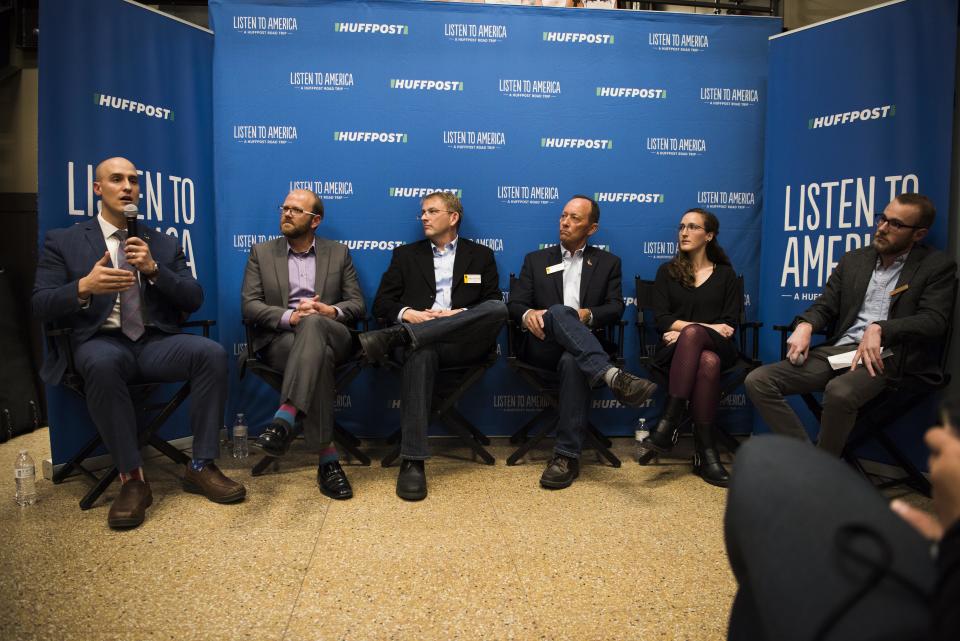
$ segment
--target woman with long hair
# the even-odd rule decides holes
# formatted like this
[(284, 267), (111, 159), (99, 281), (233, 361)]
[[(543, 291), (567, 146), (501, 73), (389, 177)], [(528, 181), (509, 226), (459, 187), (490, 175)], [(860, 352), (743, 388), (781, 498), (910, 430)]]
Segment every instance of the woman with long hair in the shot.
[(717, 241), (719, 222), (715, 215), (703, 209), (693, 208), (684, 213), (678, 229), (678, 249), (675, 257), (659, 268), (655, 280), (653, 304), (657, 329), (662, 335), (661, 345), (654, 357), (655, 362), (669, 373), (668, 395), (662, 416), (644, 443), (648, 449), (661, 453), (669, 452), (676, 443), (679, 425), (688, 406), (693, 420), (695, 445), (694, 472), (710, 484), (726, 487), (730, 478), (719, 458), (713, 435), (713, 425), (719, 404), (720, 373), (736, 361), (739, 354), (733, 339), (739, 309), (737, 276), (726, 254)]

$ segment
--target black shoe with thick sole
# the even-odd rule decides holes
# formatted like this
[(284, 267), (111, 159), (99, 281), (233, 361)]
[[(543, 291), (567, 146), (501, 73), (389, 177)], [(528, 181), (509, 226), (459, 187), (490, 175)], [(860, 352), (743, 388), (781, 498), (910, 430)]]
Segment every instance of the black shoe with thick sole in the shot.
[(397, 481), (396, 493), (401, 498), (410, 501), (420, 501), (427, 497), (427, 488), (424, 463), (422, 460), (410, 460), (404, 459), (401, 463)]
[(540, 483), (542, 487), (550, 489), (562, 489), (570, 486), (579, 475), (579, 460), (559, 454), (555, 454), (553, 458), (548, 462), (547, 466), (541, 476)]

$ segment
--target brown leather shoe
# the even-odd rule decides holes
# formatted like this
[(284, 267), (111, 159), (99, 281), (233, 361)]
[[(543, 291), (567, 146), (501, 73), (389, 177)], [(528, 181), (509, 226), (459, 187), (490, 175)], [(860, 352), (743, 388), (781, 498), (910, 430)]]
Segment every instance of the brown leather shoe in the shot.
[(111, 528), (124, 529), (137, 527), (144, 521), (146, 508), (152, 504), (152, 494), (149, 484), (140, 480), (132, 479), (121, 485), (120, 492), (112, 503), (108, 515), (108, 524)]
[(243, 485), (226, 477), (214, 463), (209, 463), (199, 472), (194, 471), (190, 465), (186, 464), (186, 470), (183, 480), (183, 489), (189, 492), (202, 494), (211, 501), (218, 503), (231, 503), (239, 501), (245, 497), (246, 491)]

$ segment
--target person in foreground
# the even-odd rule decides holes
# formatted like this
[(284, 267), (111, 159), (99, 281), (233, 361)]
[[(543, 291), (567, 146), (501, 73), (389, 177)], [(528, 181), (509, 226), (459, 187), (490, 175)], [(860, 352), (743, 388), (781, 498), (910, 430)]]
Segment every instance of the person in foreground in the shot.
[(454, 193), (436, 192), (423, 197), (418, 218), (426, 238), (394, 249), (389, 267), (382, 277), (373, 305), (373, 312), (378, 321), (392, 325), (383, 329), (360, 334), (360, 341), (365, 356), (370, 362), (385, 363), (392, 354), (402, 360), (401, 415), (401, 462), (396, 491), (401, 498), (413, 501), (425, 499), (427, 491), (424, 461), (429, 457), (428, 434), (434, 385), (439, 367), (474, 363), (492, 351), (507, 313), (499, 287), (499, 279), (492, 249), (458, 236), (463, 217), (463, 205)]
[(728, 557), (738, 585), (729, 620), (728, 637), (731, 641), (956, 641), (960, 636), (960, 507), (960, 439), (955, 416), (927, 432), (925, 441), (930, 450), (929, 467), (933, 493), (933, 515), (897, 499), (888, 505), (884, 497), (850, 467), (832, 457), (797, 440), (777, 435), (753, 437), (738, 452), (725, 515), (725, 534)]
[(655, 363), (669, 373), (669, 388), (663, 415), (644, 443), (648, 449), (662, 453), (670, 452), (677, 439), (680, 425), (689, 404), (694, 426), (694, 472), (713, 485), (727, 487), (729, 477), (719, 458), (714, 439), (713, 426), (720, 400), (720, 373), (737, 362), (738, 351), (733, 339), (741, 303), (736, 274), (726, 254), (718, 242), (719, 222), (715, 214), (696, 207), (684, 213), (679, 226), (677, 255), (658, 269), (655, 281), (653, 303), (657, 330), (662, 334), (661, 345), (654, 357)]
[[(793, 321), (794, 330), (787, 341), (787, 360), (754, 369), (745, 380), (745, 388), (756, 409), (772, 431), (810, 441), (802, 423), (783, 396), (816, 391), (823, 391), (823, 409), (817, 446), (839, 457), (856, 421), (859, 408), (882, 392), (889, 383), (907, 379), (912, 383), (939, 383), (939, 354), (949, 323), (957, 265), (950, 256), (922, 244), (936, 216), (934, 205), (926, 196), (907, 192), (896, 197), (877, 217), (872, 245), (847, 252), (831, 274), (820, 297)], [(827, 357), (852, 353), (852, 365), (834, 371)], [(811, 348), (811, 334), (825, 329), (830, 333), (823, 345)]]
[[(139, 201), (138, 171), (129, 160), (117, 157), (105, 160), (97, 165), (93, 192), (102, 199), (99, 216), (71, 227), (48, 231), (40, 257), (32, 299), (34, 313), (42, 322), (72, 327), (73, 360), (82, 379), (89, 412), (118, 470), (122, 488), (109, 509), (108, 524), (116, 529), (140, 526), (153, 497), (143, 472), (135, 411), (127, 385), (134, 381), (170, 382), (189, 379), (191, 387), (190, 420), (193, 436), (192, 459), (185, 469), (183, 489), (202, 494), (218, 504), (240, 501), (245, 497), (245, 486), (226, 477), (213, 462), (219, 455), (219, 437), (227, 391), (227, 355), (217, 342), (179, 331), (178, 323), (201, 306), (204, 296), (175, 238), (140, 226), (139, 237), (128, 237), (124, 208)], [(49, 350), (40, 374), (48, 384), (58, 384), (66, 371), (67, 354)]]
[(549, 489), (567, 488), (578, 476), (583, 434), (586, 429), (591, 387), (603, 383), (608, 385), (620, 402), (633, 407), (640, 407), (656, 390), (656, 385), (615, 367), (592, 330), (619, 321), (624, 309), (621, 288), (621, 261), (617, 256), (588, 244), (588, 238), (599, 230), (600, 206), (587, 196), (577, 195), (564, 205), (559, 224), (559, 245), (532, 252), (525, 256), (519, 277), (511, 286), (509, 314), (526, 332), (518, 351), (521, 357), (540, 367), (557, 370), (560, 378), (559, 417), (554, 454), (540, 478), (540, 485)]
[(339, 455), (333, 441), (335, 382), (335, 366), (348, 358), (352, 350), (352, 341), (348, 326), (364, 316), (365, 306), (355, 268), (345, 245), (316, 236), (316, 232), (324, 218), (324, 207), (320, 197), (310, 190), (294, 190), (289, 193), (279, 209), (281, 237), (252, 246), (247, 263), (241, 293), (241, 307), (244, 318), (254, 322), (252, 351), (261, 355), (267, 365), (283, 372), (280, 404), (271, 422), (254, 444), (274, 458), (285, 455), (295, 435), (295, 424), (302, 423), (307, 447), (319, 455), (317, 482), (322, 493), (332, 499), (345, 500), (353, 496), (352, 488), (339, 462)]

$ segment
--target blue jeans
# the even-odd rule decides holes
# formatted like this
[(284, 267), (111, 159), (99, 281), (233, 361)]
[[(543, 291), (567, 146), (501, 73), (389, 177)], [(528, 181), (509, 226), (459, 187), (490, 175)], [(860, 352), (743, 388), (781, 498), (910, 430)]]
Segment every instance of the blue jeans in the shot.
[(559, 398), (559, 420), (554, 452), (573, 458), (579, 458), (582, 448), (582, 438), (587, 422), (591, 388), (599, 383), (605, 372), (613, 366), (608, 355), (599, 341), (589, 328), (581, 322), (577, 311), (570, 307), (558, 304), (550, 307), (543, 316), (545, 340), (541, 341), (531, 335), (527, 336), (523, 349), (524, 358), (533, 364), (546, 369), (556, 369), (560, 379)]
[(504, 302), (490, 300), (452, 316), (415, 324), (403, 324), (412, 337), (412, 344), (402, 357), (401, 416), (401, 458), (412, 460), (424, 460), (429, 458), (428, 435), (433, 391), (437, 373), (441, 367), (465, 365), (479, 361), (493, 349), (498, 334), (508, 314)]

